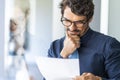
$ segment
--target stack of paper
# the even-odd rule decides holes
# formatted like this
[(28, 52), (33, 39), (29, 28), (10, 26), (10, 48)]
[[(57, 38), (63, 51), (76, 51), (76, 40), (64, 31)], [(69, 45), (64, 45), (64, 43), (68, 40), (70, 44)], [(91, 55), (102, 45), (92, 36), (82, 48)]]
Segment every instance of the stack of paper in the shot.
[(74, 79), (74, 77), (79, 75), (79, 70), (80, 72), (79, 67), (79, 60), (77, 59), (65, 59), (55, 58), (41, 57), (37, 57), (36, 60), (36, 62), (40, 71), (45, 78), (47, 80), (72, 80), (73, 77)]

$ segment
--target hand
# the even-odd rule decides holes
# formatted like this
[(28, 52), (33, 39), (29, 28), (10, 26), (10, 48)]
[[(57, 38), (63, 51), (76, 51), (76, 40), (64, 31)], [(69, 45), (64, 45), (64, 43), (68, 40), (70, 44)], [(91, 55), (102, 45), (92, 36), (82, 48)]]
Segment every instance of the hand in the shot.
[(68, 35), (67, 31), (66, 33), (66, 39), (64, 41), (64, 46), (60, 54), (63, 58), (66, 58), (71, 54), (78, 48), (80, 47), (80, 37), (77, 35), (70, 35), (72, 36)]
[(101, 77), (96, 76), (91, 73), (84, 73), (80, 76), (76, 76), (76, 77), (72, 79), (75, 80), (102, 80)]

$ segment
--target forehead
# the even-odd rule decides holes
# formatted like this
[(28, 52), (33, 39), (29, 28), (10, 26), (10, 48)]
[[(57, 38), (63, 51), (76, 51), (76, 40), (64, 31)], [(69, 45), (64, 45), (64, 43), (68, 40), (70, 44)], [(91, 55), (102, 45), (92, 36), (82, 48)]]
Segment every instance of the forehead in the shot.
[(69, 7), (67, 6), (64, 11), (63, 17), (67, 18), (68, 19), (73, 21), (82, 20), (86, 20), (86, 16), (79, 16), (73, 13)]

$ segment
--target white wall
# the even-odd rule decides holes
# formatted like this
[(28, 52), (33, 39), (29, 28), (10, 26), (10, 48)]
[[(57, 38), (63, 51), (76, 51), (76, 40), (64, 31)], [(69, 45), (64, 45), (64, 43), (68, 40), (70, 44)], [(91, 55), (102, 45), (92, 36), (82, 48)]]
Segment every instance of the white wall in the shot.
[(36, 13), (35, 11), (36, 15), (35, 13), (36, 17), (35, 15), (36, 19), (35, 18), (36, 23), (35, 21), (36, 26), (34, 26), (35, 28), (35, 35), (30, 35), (30, 43), (29, 47), (30, 45), (29, 53), (33, 54), (34, 55), (40, 55), (44, 56), (47, 55), (47, 51), (49, 47), (52, 40), (52, 1), (50, 0), (36, 0)]
[(5, 11), (4, 13), (5, 7), (5, 0), (0, 0), (0, 80), (2, 80), (2, 79), (4, 75), (4, 27), (5, 15)]
[(95, 9), (94, 13), (93, 20), (90, 24), (90, 27), (94, 30), (100, 32), (100, 17), (101, 5), (101, 0), (93, 0), (93, 1), (95, 5)]
[(64, 36), (64, 27), (61, 23), (60, 18), (61, 20), (61, 11), (59, 7), (59, 2), (60, 4), (61, 0), (53, 0), (53, 8), (52, 6), (53, 10), (53, 14), (51, 15), (53, 15), (53, 19), (52, 32), (52, 40), (55, 40), (60, 38)]
[(120, 42), (120, 0), (110, 0), (109, 3), (109, 19), (108, 24), (109, 28), (108, 29), (108, 33), (109, 35), (114, 37), (118, 39)]
[(101, 6), (100, 19), (100, 32), (107, 35), (108, 33), (108, 18), (109, 8), (108, 10), (109, 6), (109, 0), (101, 0)]

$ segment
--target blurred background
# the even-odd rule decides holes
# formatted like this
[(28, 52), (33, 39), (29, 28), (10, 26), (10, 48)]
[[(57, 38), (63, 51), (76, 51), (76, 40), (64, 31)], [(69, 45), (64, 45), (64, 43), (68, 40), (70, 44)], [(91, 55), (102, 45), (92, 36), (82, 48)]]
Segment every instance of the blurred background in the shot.
[[(59, 2), (62, 0), (0, 0), (0, 50), (0, 68), (1, 66), (0, 73), (0, 80), (41, 80), (42, 76), (38, 69), (36, 64), (35, 61), (36, 56), (47, 56), (47, 51), (50, 45), (53, 40), (61, 38), (64, 34), (64, 28), (60, 21), (61, 15), (59, 7)], [(93, 0), (95, 5), (95, 11), (94, 15), (93, 20), (90, 24), (90, 26), (92, 29), (105, 34), (108, 35), (115, 37), (116, 39), (120, 41), (120, 26), (119, 22), (120, 16), (120, 4), (119, 6), (120, 0)]]

